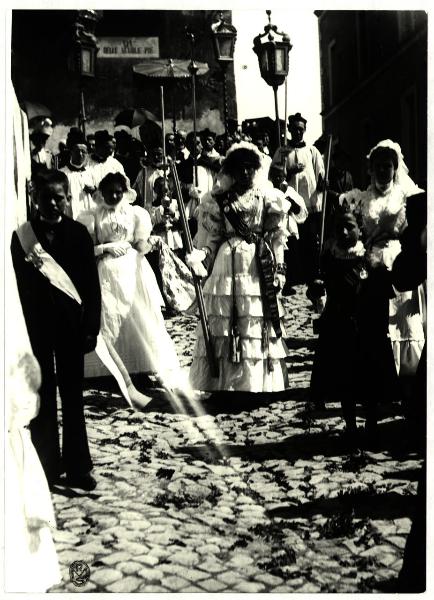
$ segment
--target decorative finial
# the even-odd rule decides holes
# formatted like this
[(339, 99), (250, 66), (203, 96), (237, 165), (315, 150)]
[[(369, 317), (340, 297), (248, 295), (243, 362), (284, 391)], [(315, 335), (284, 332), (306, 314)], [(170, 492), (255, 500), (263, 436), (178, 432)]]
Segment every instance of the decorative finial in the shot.
[(271, 25), (271, 10), (266, 10), (266, 14), (268, 15), (269, 24)]

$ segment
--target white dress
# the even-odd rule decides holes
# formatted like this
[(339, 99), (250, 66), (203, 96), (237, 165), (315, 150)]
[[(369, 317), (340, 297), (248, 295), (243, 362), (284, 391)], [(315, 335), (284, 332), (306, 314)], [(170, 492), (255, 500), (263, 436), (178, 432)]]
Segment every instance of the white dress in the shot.
[(88, 167), (97, 187), (100, 182), (107, 174), (111, 173), (115, 173), (119, 172), (126, 177), (125, 171), (123, 165), (117, 159), (110, 155), (106, 160), (102, 161), (95, 160), (95, 158), (90, 157)]
[[(214, 350), (219, 369), (219, 377), (211, 377), (201, 326), (197, 330), (197, 339), (193, 354), (193, 360), (190, 371), (190, 382), (193, 388), (205, 391), (225, 390), (230, 391), (263, 392), (281, 391), (287, 387), (287, 374), (285, 362), (287, 350), (282, 338), (277, 337), (270, 321), (264, 319), (259, 273), (255, 253), (255, 244), (249, 244), (237, 235), (227, 219), (223, 217), (214, 196), (210, 193), (205, 195), (199, 207), (199, 227), (195, 242), (198, 249), (208, 247), (215, 255), (215, 261), (210, 275), (203, 287), (204, 300), (207, 311)], [(268, 240), (273, 249), (279, 245), (284, 247), (288, 232), (286, 226), (289, 204), (282, 194), (278, 195), (269, 186), (253, 187), (237, 199), (237, 203), (251, 229)], [(230, 356), (230, 332), (235, 298), (241, 342), (241, 358), (239, 362), (233, 362)], [(283, 315), (283, 309), (279, 302), (279, 314)], [(267, 339), (264, 343), (264, 331)]]
[(181, 233), (179, 227), (179, 221), (180, 217), (178, 209), (178, 204), (176, 199), (172, 199), (169, 207), (174, 213), (173, 219), (174, 223), (172, 227), (163, 227), (166, 221), (165, 216), (165, 209), (161, 204), (158, 206), (152, 206), (148, 209), (150, 214), (153, 227), (153, 235), (155, 235), (162, 239), (168, 246), (172, 250), (178, 250), (183, 248), (183, 243)]
[(38, 413), (38, 389), (40, 385), (40, 368), (32, 353), (21, 306), (10, 256), (7, 252), (5, 307), (8, 317), (5, 324), (5, 399), (4, 412), (5, 416), (4, 461), (5, 470), (4, 555), (4, 592), (42, 593), (62, 580), (52, 534), (56, 526), (55, 516), (47, 481), (28, 428), (29, 423)]
[[(138, 206), (131, 206), (124, 198), (118, 205), (112, 208), (101, 205), (95, 210), (80, 216), (79, 220), (86, 225), (94, 240), (95, 245), (119, 241), (126, 241), (132, 244), (125, 255), (116, 258), (105, 252), (98, 260), (98, 271), (101, 285), (102, 303), (101, 326), (100, 335), (114, 347), (129, 373), (143, 373), (156, 374), (167, 387), (176, 387), (182, 375), (174, 345), (166, 330), (161, 310), (164, 303), (153, 272), (146, 258), (140, 255), (132, 246), (139, 241), (148, 241), (152, 227), (149, 212)], [(96, 375), (87, 369), (87, 376)]]
[[(400, 185), (394, 183), (387, 192), (381, 193), (374, 185), (370, 185), (366, 191), (354, 190), (347, 192), (340, 197), (340, 202), (346, 202), (350, 210), (359, 216), (370, 249), (368, 256), (370, 262), (373, 266), (383, 264), (390, 271), (394, 261), (401, 250), (401, 245), (398, 238), (407, 226), (406, 217), (406, 196)], [(394, 355), (396, 368), (399, 375), (415, 375), (425, 341), (422, 309), (425, 301), (423, 285), (414, 290), (398, 293), (389, 302), (389, 333)]]
[(94, 172), (88, 167), (81, 169), (71, 169), (68, 165), (60, 169), (60, 170), (66, 174), (68, 178), (70, 188), (71, 200), (70, 209), (71, 207), (71, 218), (76, 219), (79, 214), (84, 211), (91, 210), (96, 207), (96, 205), (91, 194), (85, 191), (86, 186), (93, 188), (97, 188), (99, 181), (95, 181)]

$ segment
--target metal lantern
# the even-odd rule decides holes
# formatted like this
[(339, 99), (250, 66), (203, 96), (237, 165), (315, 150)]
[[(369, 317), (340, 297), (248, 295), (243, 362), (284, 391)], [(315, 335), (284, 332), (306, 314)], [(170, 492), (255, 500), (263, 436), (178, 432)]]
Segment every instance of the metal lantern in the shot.
[(235, 44), (237, 35), (237, 30), (233, 25), (225, 21), (222, 13), (220, 13), (219, 20), (211, 26), (211, 30), (214, 44), (215, 57), (220, 66), (224, 67), (233, 62)]
[(80, 109), (79, 110), (79, 126), (85, 135), (86, 129), (85, 124), (87, 119), (86, 116), (83, 83), (84, 78), (95, 77), (96, 57), (98, 51), (95, 33), (96, 24), (101, 19), (101, 12), (94, 10), (78, 10), (73, 25), (73, 40), (69, 63), (70, 70), (77, 73), (79, 81)]
[(271, 10), (266, 10), (269, 22), (264, 28), (264, 33), (255, 37), (253, 41), (253, 50), (257, 54), (261, 76), (267, 84), (273, 87), (274, 94), (278, 141), (280, 146), (280, 124), (278, 111), (277, 94), (277, 88), (284, 83), (288, 74), (289, 66), (289, 52), (292, 47), (287, 33), (277, 31), (277, 26), (271, 24)]
[(96, 10), (78, 10), (76, 18), (73, 24), (73, 33), (74, 37), (73, 42), (73, 59), (71, 62), (71, 70), (77, 72), (80, 76), (91, 77), (95, 76), (96, 55), (98, 51), (97, 44), (97, 39), (95, 35), (95, 28), (98, 21), (101, 17)]
[(94, 46), (83, 43), (77, 43), (76, 52), (76, 70), (80, 76), (91, 77), (95, 77), (95, 68), (97, 48)]
[(236, 28), (231, 24), (226, 22), (223, 17), (223, 13), (220, 11), (219, 20), (211, 26), (211, 33), (213, 40), (214, 49), (216, 61), (218, 62), (222, 70), (223, 86), (223, 100), (225, 136), (226, 146), (228, 137), (228, 105), (227, 90), (226, 69), (229, 64), (233, 63), (234, 57), (234, 51), (237, 34)]

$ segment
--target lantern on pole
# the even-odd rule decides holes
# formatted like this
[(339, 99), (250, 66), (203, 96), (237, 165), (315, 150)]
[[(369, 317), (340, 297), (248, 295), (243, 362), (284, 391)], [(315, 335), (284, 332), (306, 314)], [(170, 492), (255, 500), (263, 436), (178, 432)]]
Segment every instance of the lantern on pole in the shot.
[(225, 134), (225, 140), (227, 146), (228, 126), (228, 106), (227, 89), (226, 70), (229, 64), (232, 64), (234, 59), (234, 51), (237, 34), (236, 28), (232, 24), (225, 22), (222, 11), (220, 13), (219, 20), (211, 26), (211, 33), (213, 42), (215, 57), (222, 71), (223, 83), (224, 120)]
[(283, 32), (279, 32), (276, 25), (271, 24), (271, 10), (266, 10), (269, 22), (264, 28), (264, 33), (260, 34), (253, 39), (253, 50), (257, 54), (261, 76), (269, 86), (273, 87), (277, 128), (278, 145), (280, 146), (281, 142), (280, 124), (278, 108), (277, 93), (277, 89), (285, 80), (287, 76), (289, 67), (289, 52), (292, 47), (290, 40), (287, 34)]
[(78, 10), (73, 26), (73, 43), (71, 53), (69, 59), (69, 66), (70, 70), (78, 75), (80, 96), (79, 123), (80, 129), (85, 133), (86, 114), (85, 110), (84, 91), (84, 78), (95, 78), (96, 56), (98, 51), (97, 44), (97, 39), (95, 35), (95, 27), (101, 16), (97, 10)]

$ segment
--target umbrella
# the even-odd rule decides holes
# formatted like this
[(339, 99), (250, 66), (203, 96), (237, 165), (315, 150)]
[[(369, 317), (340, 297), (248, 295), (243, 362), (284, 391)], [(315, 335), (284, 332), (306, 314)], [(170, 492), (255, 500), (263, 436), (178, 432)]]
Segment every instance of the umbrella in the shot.
[(121, 125), (125, 125), (132, 129), (132, 128), (143, 125), (147, 121), (157, 121), (157, 118), (154, 114), (147, 110), (142, 108), (129, 108), (121, 111), (115, 118), (115, 126)]
[[(190, 64), (190, 60), (178, 60), (175, 62), (171, 59), (148, 59), (147, 63), (140, 63), (133, 66), (133, 71), (138, 74), (148, 77), (162, 79), (183, 78), (187, 78), (191, 76), (188, 68)], [(198, 69), (196, 76), (200, 76), (206, 74), (209, 70), (208, 63), (195, 63)]]
[(30, 130), (37, 121), (42, 121), (46, 118), (52, 116), (51, 110), (49, 109), (43, 104), (29, 101), (23, 101), (21, 105), (23, 109), (27, 116), (29, 126)]
[[(154, 59), (150, 58), (144, 63), (140, 63), (133, 66), (133, 71), (137, 74), (153, 79), (157, 79), (161, 82), (173, 82), (177, 79), (184, 79), (191, 78), (191, 74), (189, 70), (191, 60), (176, 60), (176, 62), (172, 59)], [(196, 77), (204, 75), (209, 71), (208, 64), (195, 62), (196, 69)], [(173, 90), (172, 94), (173, 110), (173, 131), (176, 130), (175, 91)]]

